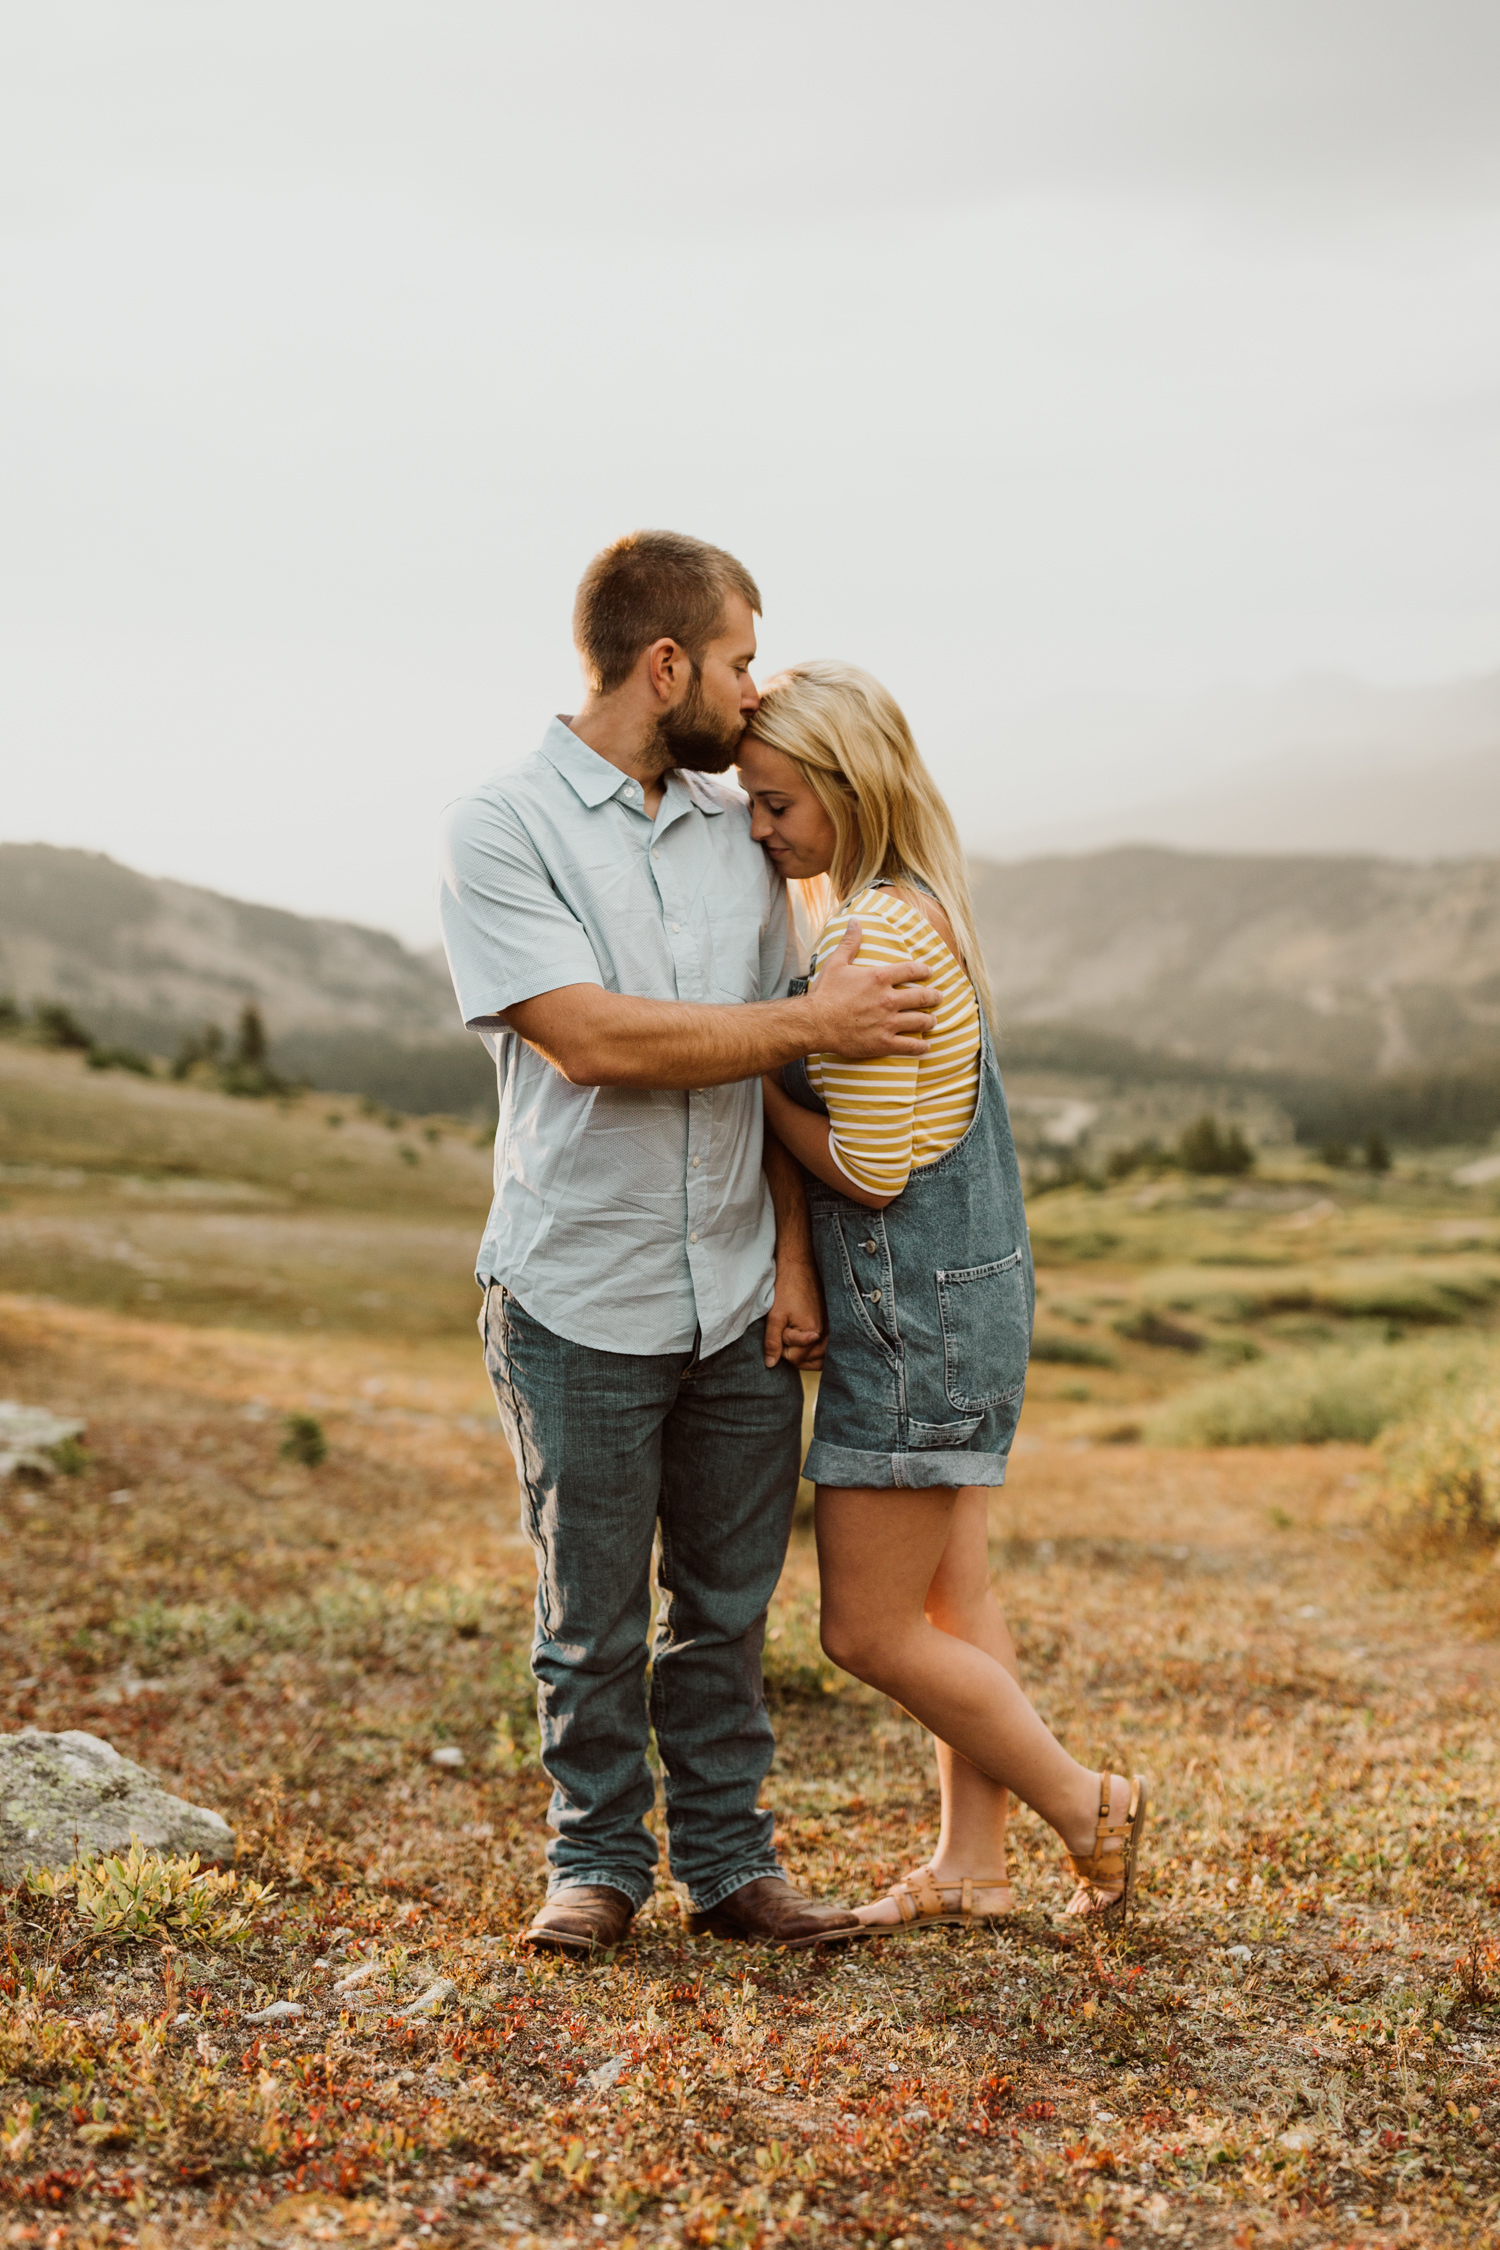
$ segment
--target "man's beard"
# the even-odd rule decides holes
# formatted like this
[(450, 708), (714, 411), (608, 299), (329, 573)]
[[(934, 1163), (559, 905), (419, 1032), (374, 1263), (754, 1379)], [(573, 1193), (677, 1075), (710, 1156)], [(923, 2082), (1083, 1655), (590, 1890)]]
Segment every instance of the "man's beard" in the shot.
[(734, 761), (743, 738), (745, 719), (738, 713), (728, 722), (713, 714), (703, 693), (700, 676), (695, 665), (687, 694), (680, 706), (657, 720), (657, 742), (676, 768), (715, 774), (725, 772)]

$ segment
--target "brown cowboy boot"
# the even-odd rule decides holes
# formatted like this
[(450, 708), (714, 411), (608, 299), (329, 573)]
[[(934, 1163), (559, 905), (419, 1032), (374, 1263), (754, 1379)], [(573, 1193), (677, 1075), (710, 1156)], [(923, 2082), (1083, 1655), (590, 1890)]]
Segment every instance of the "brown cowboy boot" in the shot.
[(611, 1887), (600, 1885), (577, 1885), (561, 1891), (546, 1901), (518, 1942), (526, 1950), (587, 1954), (617, 1946), (625, 1936), (637, 1909), (629, 1897)]
[(689, 1916), (689, 1934), (709, 1933), (721, 1938), (786, 1947), (795, 1950), (865, 1938), (873, 1933), (847, 1908), (816, 1903), (781, 1876), (766, 1876), (744, 1884), (707, 1913)]

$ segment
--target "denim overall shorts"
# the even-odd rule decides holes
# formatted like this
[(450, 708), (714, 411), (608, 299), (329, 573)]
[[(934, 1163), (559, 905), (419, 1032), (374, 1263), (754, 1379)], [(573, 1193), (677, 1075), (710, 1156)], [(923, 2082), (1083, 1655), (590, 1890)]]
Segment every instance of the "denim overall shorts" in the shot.
[[(1000, 1073), (981, 1009), (981, 1063), (976, 1113), (962, 1138), (938, 1160), (912, 1171), (906, 1186), (882, 1211), (873, 1211), (804, 1174), (815, 1249), (827, 1306), (828, 1342), (804, 1476), (817, 1483), (840, 1487), (903, 1488), (1001, 1486), (1022, 1403), (1034, 1312), (1035, 1286), (1020, 1177)], [(824, 1116), (828, 1113), (801, 1060), (785, 1067), (781, 1080), (791, 1099)]]

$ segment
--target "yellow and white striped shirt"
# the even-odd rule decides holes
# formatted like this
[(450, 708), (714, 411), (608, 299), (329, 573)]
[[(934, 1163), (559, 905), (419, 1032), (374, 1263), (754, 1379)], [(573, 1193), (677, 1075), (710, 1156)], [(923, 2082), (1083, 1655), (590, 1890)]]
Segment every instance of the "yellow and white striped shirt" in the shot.
[(807, 1057), (808, 1078), (829, 1107), (832, 1152), (837, 1165), (858, 1185), (875, 1194), (893, 1195), (903, 1190), (912, 1169), (935, 1161), (957, 1143), (973, 1119), (977, 1098), (981, 1044), (978, 1003), (972, 983), (928, 919), (881, 885), (869, 885), (828, 921), (813, 952), (813, 981), (854, 918), (864, 930), (859, 961), (874, 964), (913, 959), (923, 964), (923, 978), (943, 995), (927, 1055), (851, 1060), (824, 1052)]

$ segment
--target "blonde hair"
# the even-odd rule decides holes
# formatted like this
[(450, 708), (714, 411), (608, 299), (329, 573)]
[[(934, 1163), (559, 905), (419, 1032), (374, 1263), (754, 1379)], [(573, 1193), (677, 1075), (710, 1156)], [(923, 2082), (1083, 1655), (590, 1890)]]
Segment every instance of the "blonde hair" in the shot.
[(827, 661), (797, 664), (767, 683), (747, 733), (795, 764), (834, 826), (835, 844), (829, 875), (801, 884), (820, 925), (874, 880), (927, 888), (948, 914), (966, 968), (988, 1016), (991, 1011), (989, 987), (973, 915), (964, 857), (953, 818), (916, 746), (904, 715), (892, 696), (872, 675), (853, 665)]

